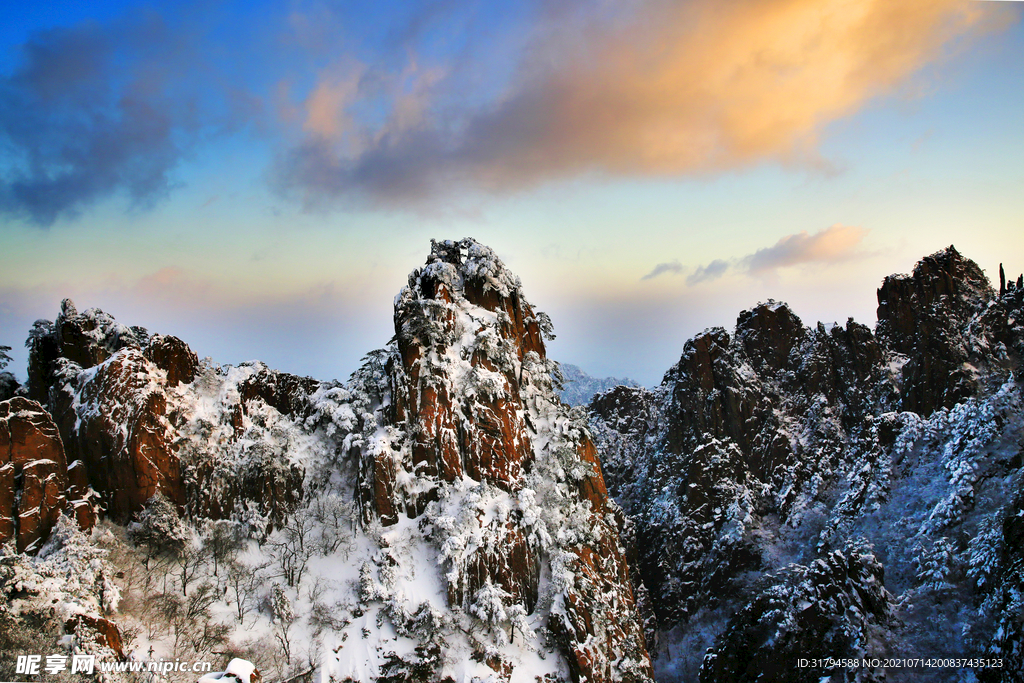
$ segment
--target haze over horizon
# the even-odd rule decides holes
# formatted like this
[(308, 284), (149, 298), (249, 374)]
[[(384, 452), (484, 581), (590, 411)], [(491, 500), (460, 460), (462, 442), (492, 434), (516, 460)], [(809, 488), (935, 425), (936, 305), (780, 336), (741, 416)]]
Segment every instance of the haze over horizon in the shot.
[(491, 247), (520, 278), (532, 303), (552, 316), (557, 336), (548, 353), (598, 376), (630, 377), (651, 386), (677, 358), (686, 339), (710, 325), (732, 328), (738, 311), (770, 298), (788, 302), (806, 324), (854, 319), (872, 325), (880, 280), (953, 243), (997, 281), (1000, 261), (1014, 277), (1024, 268), (1024, 27), (1020, 3), (926, 0), (899, 3), (795, 0), (576, 2), (383, 2), (146, 3), (111, 1), (0, 8), (0, 325), (0, 343), (14, 347), (11, 369), (25, 379), (25, 338), (33, 320), (56, 316), (61, 298), (106, 310), (122, 322), (181, 337), (199, 354), (227, 364), (256, 358), (287, 372), (344, 380), (363, 356), (392, 337), (392, 299), (429, 252), (429, 240), (472, 237)]

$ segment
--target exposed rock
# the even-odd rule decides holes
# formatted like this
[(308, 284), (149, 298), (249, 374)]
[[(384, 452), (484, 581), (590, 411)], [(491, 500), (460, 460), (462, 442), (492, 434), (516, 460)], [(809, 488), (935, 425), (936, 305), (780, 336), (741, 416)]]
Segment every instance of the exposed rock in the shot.
[[(385, 525), (395, 525), (403, 514), (415, 518), (432, 504), (448, 506), (450, 493), (479, 482), (479, 494), (514, 500), (521, 495), (536, 496), (534, 489), (524, 493), (532, 468), (555, 466), (567, 479), (566, 504), (585, 506), (591, 538), (568, 547), (562, 561), (572, 558), (572, 579), (559, 598), (564, 608), (550, 614), (550, 623), (575, 681), (650, 681), (651, 670), (625, 559), (616, 527), (596, 450), (587, 432), (573, 427), (553, 391), (541, 331), (550, 325), (523, 297), (519, 283), (490, 250), (469, 239), (458, 242), (434, 242), (426, 266), (410, 275), (409, 286), (396, 298), (394, 352), (382, 366), (389, 388), (382, 414), (387, 437), (367, 440), (360, 461), (362, 507)], [(541, 576), (548, 559), (541, 552), (541, 541), (524, 515), (512, 512), (493, 518), (480, 514), (475, 535), (487, 541), (456, 556), (447, 575), (449, 604), (468, 610), (488, 591), (529, 612), (536, 610)], [(574, 429), (571, 447), (535, 444), (539, 421), (565, 424), (560, 430)], [(560, 448), (557, 462), (536, 463), (536, 448)], [(495, 662), (499, 676), (507, 665)], [(544, 439), (553, 427), (544, 424)]]
[(769, 300), (767, 304), (762, 304), (740, 314), (736, 324), (736, 335), (741, 341), (747, 357), (759, 364), (775, 370), (782, 369), (787, 363), (790, 354), (799, 340), (805, 336), (805, 330), (799, 318), (785, 305)]
[(952, 246), (918, 261), (912, 275), (887, 276), (878, 291), (878, 323), (876, 333), (885, 346), (910, 358), (902, 369), (902, 409), (927, 415), (938, 408), (951, 406), (977, 391), (976, 378), (968, 364), (971, 359), (970, 347), (966, 334), (969, 322), (995, 294), (980, 268), (972, 261), (963, 257)]
[[(740, 314), (734, 334), (712, 328), (686, 343), (681, 358), (654, 391), (615, 389), (591, 401), (591, 424), (610, 492), (630, 519), (636, 539), (635, 585), (650, 592), (660, 638), (658, 669), (666, 681), (701, 680), (816, 680), (829, 672), (794, 669), (792, 658), (896, 652), (912, 643), (924, 652), (956, 644), (957, 654), (986, 650), (1015, 663), (1024, 649), (1021, 615), (1019, 558), (1014, 555), (1018, 502), (1007, 503), (1007, 492), (1020, 488), (1024, 410), (1015, 377), (1024, 355), (1024, 293), (1007, 283), (998, 297), (978, 266), (950, 248), (921, 260), (912, 275), (887, 277), (879, 291), (877, 336), (859, 323), (804, 328), (785, 305), (770, 303)], [(713, 653), (702, 662), (699, 654), (710, 647)], [(861, 681), (881, 674), (864, 671)]]
[(143, 328), (137, 327), (130, 328), (116, 322), (112, 316), (98, 309), (91, 309), (79, 314), (71, 299), (64, 299), (61, 310), (54, 324), (54, 330), (60, 356), (84, 368), (89, 368), (104, 362), (120, 349), (131, 347), (141, 349), (148, 341), (148, 334)]
[(96, 643), (113, 651), (119, 661), (127, 661), (124, 651), (123, 639), (116, 624), (105, 618), (87, 614), (77, 614), (65, 624), (65, 631), (70, 634), (74, 634), (80, 637), (84, 636), (83, 631), (91, 632)]
[[(309, 395), (320, 387), (320, 382), (270, 370), (260, 363), (247, 364), (218, 400), (232, 417), (231, 431), (219, 439), (217, 444), (244, 451), (239, 458), (220, 458), (201, 434), (194, 445), (187, 433), (211, 428), (194, 414), (194, 387), (201, 369), (196, 355), (180, 338), (149, 334), (141, 328), (126, 327), (96, 308), (79, 314), (70, 301), (65, 301), (55, 324), (36, 323), (31, 345), (38, 358), (35, 386), (49, 381), (48, 393), (70, 457), (81, 462), (72, 496), (77, 519), (88, 524), (93, 506), (85, 497), (98, 493), (109, 517), (124, 523), (158, 492), (193, 516), (220, 519), (238, 512), (239, 505), (254, 504), (271, 525), (277, 525), (300, 499), (304, 472), (287, 458), (266, 434), (267, 410), (301, 421), (311, 409)], [(42, 357), (51, 340), (60, 356), (53, 361)], [(181, 461), (181, 444), (190, 444), (187, 461)]]
[(83, 372), (76, 366), (65, 361), (55, 396), (55, 416), (69, 457), (83, 462), (92, 487), (100, 494), (108, 515), (118, 521), (125, 522), (159, 491), (178, 506), (185, 503), (180, 464), (173, 441), (174, 433), (167, 416), (167, 398), (159, 382), (156, 366), (149, 362), (138, 348), (126, 347), (90, 371)]
[(20, 396), (0, 403), (0, 543), (15, 538), (18, 552), (36, 549), (46, 538), (67, 505), (65, 494), (68, 485), (67, 468), (64, 451), (56, 426), (46, 411), (37, 403)]
[[(228, 452), (210, 453), (203, 434), (191, 435), (199, 438), (182, 456), (187, 512), (195, 518), (226, 519), (239, 514), (248, 506), (258, 510), (271, 528), (279, 526), (285, 518), (302, 501), (305, 469), (288, 458), (288, 446), (272, 435), (284, 425), (302, 425), (313, 410), (312, 395), (323, 387), (319, 381), (272, 370), (257, 361), (233, 370), (222, 368), (230, 373), (244, 371), (225, 391), (222, 413), (229, 422), (216, 428), (231, 431), (218, 438), (218, 447)], [(184, 431), (191, 431), (201, 424), (186, 425)]]
[(166, 384), (172, 387), (181, 384), (190, 384), (195, 378), (199, 364), (198, 358), (185, 342), (174, 336), (153, 335), (144, 351), (145, 357), (150, 360), (167, 373)]
[(91, 487), (85, 465), (82, 460), (75, 460), (68, 467), (68, 484), (67, 495), (70, 512), (82, 530), (87, 530), (95, 526), (97, 519), (96, 509), (98, 505), (94, 501), (96, 494)]
[(460, 606), (470, 604), (474, 594), (490, 581), (504, 592), (513, 603), (522, 604), (531, 614), (537, 604), (541, 567), (538, 550), (526, 537), (517, 524), (505, 522), (500, 529), (486, 529), (484, 533), (490, 538), (501, 539), (500, 543), (489, 544), (478, 549), (467, 559), (465, 572), (460, 575), (460, 580), (449, 583), (448, 588), (449, 604)]
[(241, 383), (238, 388), (240, 399), (244, 410), (245, 404), (258, 398), (284, 415), (291, 417), (304, 417), (309, 414), (310, 406), (309, 396), (320, 386), (320, 382), (312, 378), (297, 376), (264, 368)]
[[(531, 443), (522, 414), (516, 409), (522, 404), (517, 376), (512, 366), (498, 367), (491, 353), (511, 352), (520, 366), (528, 352), (544, 359), (544, 347), (532, 308), (519, 294), (518, 285), (498, 262), (499, 271), (486, 262), (489, 254), (469, 254), (465, 264), (461, 252), (467, 245), (435, 242), (425, 268), (410, 278), (410, 286), (401, 292), (395, 306), (395, 332), (402, 368), (395, 368), (395, 420), (409, 423), (413, 436), (412, 467), (427, 476), (451, 482), (465, 475), (477, 481), (486, 481), (511, 491), (520, 481), (523, 467), (532, 457)], [(465, 335), (486, 336), (486, 343), (479, 345), (468, 359), (475, 387), (466, 387), (462, 377), (451, 377), (448, 365), (433, 359), (442, 359)], [(472, 321), (460, 319), (458, 301), (464, 301), (496, 314), (488, 325), (488, 316)]]

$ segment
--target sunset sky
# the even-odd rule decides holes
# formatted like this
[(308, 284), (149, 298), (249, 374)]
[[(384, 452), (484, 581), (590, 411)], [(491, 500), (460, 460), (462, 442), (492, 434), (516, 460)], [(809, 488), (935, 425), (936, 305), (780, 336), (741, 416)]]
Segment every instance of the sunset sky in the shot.
[(996, 280), (1000, 261), (1014, 276), (1024, 268), (1024, 3), (963, 0), (680, 0), (335, 2), (5, 3), (0, 15), (0, 344), (14, 347), (12, 370), (24, 379), (24, 340), (34, 319), (55, 317), (62, 297), (187, 341), (199, 354), (227, 364), (260, 358), (275, 368), (325, 379), (348, 377), (363, 355), (391, 338), (393, 298), (429, 251), (429, 239), (473, 237), (491, 247), (522, 280), (529, 301), (552, 316), (557, 335), (549, 355), (598, 375), (628, 376), (653, 385), (678, 357), (686, 338), (712, 325), (733, 326), (738, 312), (768, 298), (787, 301), (805, 323), (875, 319), (875, 291), (885, 274), (909, 271), (917, 259), (953, 243)]

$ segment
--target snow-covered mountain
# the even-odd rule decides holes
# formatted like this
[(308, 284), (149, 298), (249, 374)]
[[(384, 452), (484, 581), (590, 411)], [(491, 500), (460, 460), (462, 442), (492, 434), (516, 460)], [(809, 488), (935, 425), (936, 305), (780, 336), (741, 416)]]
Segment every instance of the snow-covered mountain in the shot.
[[(534, 311), (513, 275), (488, 248), (469, 240), (433, 243), (430, 256), (395, 299), (395, 340), (386, 348), (372, 352), (347, 384), (323, 383), (274, 371), (256, 362), (233, 367), (198, 360), (181, 340), (122, 325), (96, 308), (81, 313), (67, 300), (54, 323), (37, 322), (30, 339), (29, 395), (41, 398), (54, 418), (66, 456), (85, 491), (63, 496), (44, 521), (52, 526), (69, 499), (91, 501), (106, 520), (92, 530), (94, 553), (85, 582), (45, 583), (54, 556), (72, 568), (89, 540), (58, 519), (60, 534), (37, 555), (16, 555), (17, 573), (0, 577), (19, 631), (36, 624), (27, 617), (52, 599), (71, 607), (41, 633), (53, 642), (77, 614), (121, 625), (122, 642), (102, 644), (111, 658), (186, 658), (228, 653), (253, 661), (271, 681), (298, 675), (322, 681), (649, 681), (652, 673), (619, 531), (626, 519), (609, 499), (583, 411), (572, 410), (557, 398), (542, 337), (552, 329), (546, 315)], [(82, 628), (67, 647), (95, 647), (94, 629)], [(17, 470), (10, 486), (18, 501), (31, 480)], [(40, 405), (19, 397), (24, 406), (46, 415)]]
[[(106, 664), (208, 660), (218, 672), (235, 657), (255, 663), (265, 681), (579, 682), (630, 681), (1019, 681), (1024, 662), (1024, 488), (1022, 484), (1022, 398), (1016, 375), (1024, 351), (1024, 284), (993, 290), (978, 267), (951, 248), (921, 260), (910, 275), (891, 276), (879, 288), (879, 324), (806, 327), (784, 304), (770, 301), (740, 314), (735, 330), (711, 329), (686, 342), (682, 356), (656, 389), (620, 385), (594, 397), (587, 412), (558, 400), (559, 367), (545, 355), (551, 322), (529, 304), (518, 281), (489, 248), (469, 240), (436, 242), (395, 300), (395, 336), (343, 384), (288, 375), (256, 362), (227, 367), (197, 357), (181, 339), (123, 325), (96, 308), (81, 312), (67, 300), (54, 321), (39, 320), (29, 333), (28, 384), (0, 405), (0, 562), (0, 653), (89, 655)], [(93, 675), (105, 681), (196, 681), (197, 673), (175, 669), (158, 675), (109, 671)], [(971, 657), (1002, 665), (906, 666), (906, 658)], [(902, 658), (905, 665), (828, 668), (826, 659)], [(22, 678), (5, 654), (0, 679)], [(44, 680), (82, 681), (66, 670)]]
[(587, 405), (596, 394), (605, 392), (617, 386), (623, 386), (636, 387), (641, 385), (634, 380), (626, 378), (604, 377), (594, 377), (587, 373), (578, 366), (566, 363), (559, 364), (562, 375), (562, 387), (558, 393), (563, 402), (571, 406)]
[[(681, 358), (656, 389), (617, 388), (591, 401), (592, 425), (611, 493), (635, 525), (639, 558), (633, 568), (651, 597), (658, 621), (650, 643), (658, 681), (979, 680), (1021, 680), (1024, 559), (1021, 456), (1024, 436), (1021, 390), (1015, 373), (1024, 354), (1024, 287), (994, 292), (979, 268), (951, 247), (919, 261), (912, 275), (889, 276), (878, 291), (878, 322), (875, 332), (850, 320), (843, 326), (806, 328), (786, 306), (772, 301), (740, 314), (734, 332), (713, 328), (687, 342)], [(941, 668), (830, 667), (822, 660), (873, 658), (957, 657), (995, 660), (1002, 668), (956, 666)]]

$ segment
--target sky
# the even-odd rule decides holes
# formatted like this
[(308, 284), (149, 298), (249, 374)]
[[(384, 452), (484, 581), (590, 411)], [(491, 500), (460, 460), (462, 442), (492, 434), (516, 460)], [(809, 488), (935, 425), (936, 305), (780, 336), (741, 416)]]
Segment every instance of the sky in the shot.
[(92, 2), (8, 3), (0, 7), (0, 344), (13, 347), (10, 370), (25, 377), (24, 340), (34, 319), (56, 317), (62, 298), (105, 310), (121, 322), (184, 338), (200, 356), (231, 364), (258, 359), (287, 372), (343, 381), (366, 353), (389, 342), (394, 297), (430, 251), (430, 239), (474, 238), (490, 246), (521, 279), (527, 299), (553, 318), (556, 334), (548, 355), (598, 376), (630, 377), (652, 386), (677, 359), (686, 340), (709, 326), (733, 327), (738, 313), (770, 298), (787, 302), (806, 324), (875, 320), (876, 289), (887, 274), (911, 271), (917, 259), (953, 244), (996, 280), (1000, 262), (1014, 276), (1024, 268), (1024, 2), (978, 0), (541, 0), (287, 1), (141, 3), (99, 0)]

